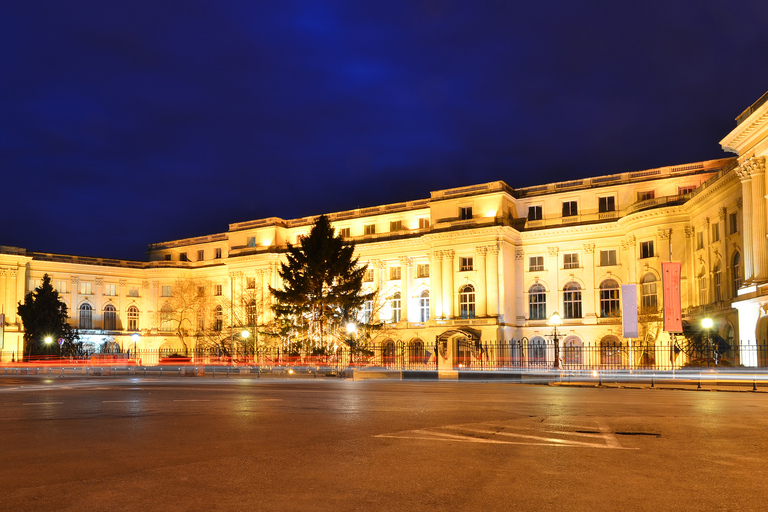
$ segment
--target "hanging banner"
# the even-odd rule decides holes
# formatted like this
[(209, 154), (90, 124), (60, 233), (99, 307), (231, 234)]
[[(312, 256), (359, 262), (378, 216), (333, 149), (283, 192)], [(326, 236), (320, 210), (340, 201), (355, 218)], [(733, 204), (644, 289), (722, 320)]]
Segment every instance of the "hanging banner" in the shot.
[(637, 288), (634, 283), (629, 285), (621, 285), (622, 320), (622, 329), (624, 338), (638, 338), (638, 321), (637, 298)]
[(682, 323), (681, 298), (680, 285), (681, 263), (677, 262), (671, 262), (667, 263), (662, 263), (663, 306), (663, 318), (664, 332), (683, 333)]

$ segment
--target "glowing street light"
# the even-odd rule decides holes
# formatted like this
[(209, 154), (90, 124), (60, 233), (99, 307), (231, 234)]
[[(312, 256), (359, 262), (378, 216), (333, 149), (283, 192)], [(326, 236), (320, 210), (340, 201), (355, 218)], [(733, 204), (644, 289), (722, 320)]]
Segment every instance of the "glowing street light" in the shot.
[(355, 333), (357, 329), (357, 327), (355, 323), (354, 322), (350, 322), (346, 324), (346, 332), (351, 335)]
[(557, 330), (557, 326), (562, 324), (562, 317), (555, 311), (550, 317), (548, 321), (549, 325), (553, 326), (554, 330), (554, 336), (553, 334), (554, 344), (554, 368), (559, 368), (559, 344)]

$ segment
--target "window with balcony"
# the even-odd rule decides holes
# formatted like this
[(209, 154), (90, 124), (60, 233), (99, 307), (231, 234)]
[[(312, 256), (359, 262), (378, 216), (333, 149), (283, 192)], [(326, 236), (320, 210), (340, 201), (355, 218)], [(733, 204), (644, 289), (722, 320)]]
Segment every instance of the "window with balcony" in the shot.
[(460, 257), (459, 260), (459, 270), (462, 271), (469, 271), (473, 270), (473, 257)]
[(403, 221), (400, 220), (396, 221), (391, 221), (390, 224), (390, 232), (397, 232), (402, 230), (402, 222)]
[(565, 217), (574, 216), (578, 215), (578, 210), (577, 201), (566, 201), (562, 203), (562, 216)]
[(600, 266), (615, 266), (617, 263), (617, 259), (616, 250), (600, 250)]
[(375, 224), (368, 224), (364, 226), (364, 235), (372, 235), (376, 233)]
[(637, 198), (638, 202), (653, 199), (655, 198), (655, 191), (651, 190), (649, 191), (642, 191), (637, 193)]
[(527, 220), (531, 221), (542, 220), (542, 205), (537, 205), (535, 206), (528, 206), (528, 213)]
[(654, 246), (654, 241), (644, 241), (646, 242), (641, 242), (640, 247), (640, 255), (641, 259), (650, 258), (655, 257)]
[(579, 257), (578, 253), (566, 253), (563, 255), (564, 261), (564, 269), (575, 269), (579, 268)]
[(247, 277), (246, 280), (246, 289), (255, 289), (256, 285), (256, 281), (255, 278), (251, 277)]
[(417, 278), (428, 278), (430, 275), (430, 268), (429, 264), (420, 264), (418, 265), (417, 266)]
[(598, 197), (599, 203), (599, 213), (613, 212), (616, 210), (615, 203), (615, 196), (609, 196), (605, 197)]
[(544, 256), (533, 256), (529, 258), (529, 271), (544, 271)]

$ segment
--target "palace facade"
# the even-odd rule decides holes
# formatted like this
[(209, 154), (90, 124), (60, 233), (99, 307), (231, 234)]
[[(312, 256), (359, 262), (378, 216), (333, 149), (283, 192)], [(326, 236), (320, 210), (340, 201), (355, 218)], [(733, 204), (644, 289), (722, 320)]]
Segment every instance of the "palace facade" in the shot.
[[(363, 314), (388, 322), (384, 336), (407, 343), (428, 343), (453, 332), (468, 333), (485, 341), (545, 337), (552, 333), (547, 320), (556, 310), (563, 318), (561, 341), (570, 345), (607, 340), (622, 344), (620, 285), (637, 283), (639, 308), (661, 307), (661, 263), (671, 261), (682, 262), (681, 295), (684, 318), (693, 323), (709, 315), (722, 338), (744, 346), (768, 339), (768, 255), (765, 159), (768, 152), (768, 93), (737, 118), (737, 126), (720, 143), (734, 157), (520, 188), (499, 181), (433, 192), (425, 199), (327, 214), (339, 234), (355, 243), (360, 262), (368, 265), (365, 287), (378, 291), (379, 302), (367, 306)], [(195, 279), (211, 287), (212, 305), (189, 329), (212, 329), (226, 334), (235, 322), (226, 301), (245, 291), (268, 304), (268, 286), (279, 287), (278, 267), (289, 243), (296, 243), (312, 227), (315, 217), (293, 219), (270, 218), (231, 224), (227, 232), (149, 245), (147, 262), (142, 262), (30, 252), (20, 248), (0, 246), (0, 301), (6, 320), (1, 359), (10, 360), (23, 350), (23, 328), (15, 309), (26, 293), (37, 286), (46, 272), (68, 306), (73, 326), (79, 329), (83, 341), (97, 347), (107, 341), (126, 348), (153, 349), (180, 344), (164, 316), (176, 282)], [(271, 313), (267, 306), (255, 312), (257, 324), (269, 323)]]

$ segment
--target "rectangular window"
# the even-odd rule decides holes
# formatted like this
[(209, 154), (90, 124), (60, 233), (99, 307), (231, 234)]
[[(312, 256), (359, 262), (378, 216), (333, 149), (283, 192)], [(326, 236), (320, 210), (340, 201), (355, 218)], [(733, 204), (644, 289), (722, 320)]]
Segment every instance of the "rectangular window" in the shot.
[(172, 286), (170, 285), (163, 285), (161, 288), (161, 296), (164, 297), (168, 297), (172, 296)]
[(542, 206), (538, 205), (539, 206), (528, 206), (528, 214), (527, 218), (529, 221), (542, 220)]
[(572, 269), (579, 268), (579, 262), (578, 253), (566, 253), (563, 255), (564, 261), (564, 269)]
[(617, 264), (616, 255), (616, 250), (600, 250), (600, 266), (613, 266)]
[(719, 231), (719, 225), (720, 224), (716, 223), (712, 225), (712, 242), (716, 242), (720, 240)]
[(544, 271), (544, 256), (534, 256), (529, 258), (529, 271)]
[(164, 256), (164, 260), (167, 261), (171, 261), (172, 257), (172, 255), (170, 254), (165, 254)]
[(26, 288), (30, 291), (34, 290), (38, 285), (38, 283), (36, 279), (28, 279), (28, 288)]
[(615, 197), (610, 196), (608, 197), (599, 197), (599, 213), (612, 212), (616, 210), (615, 205)]
[(469, 271), (473, 270), (473, 257), (460, 257), (459, 260), (459, 270), (462, 271)]
[(430, 274), (430, 269), (429, 264), (420, 264), (418, 265), (417, 266), (417, 278), (428, 278)]
[(180, 257), (180, 261), (188, 261), (187, 253), (185, 252), (181, 252), (179, 256)]
[(86, 295), (90, 295), (93, 294), (93, 283), (91, 282), (80, 282), (80, 294)]
[(203, 297), (205, 294), (205, 287), (203, 286), (198, 286), (197, 289), (197, 296), (199, 297)]
[(698, 279), (699, 291), (699, 295), (700, 305), (708, 304), (708, 299), (707, 286), (706, 277), (701, 275)]
[(349, 227), (345, 227), (347, 228), (343, 228), (339, 229), (339, 236), (343, 238), (350, 238), (351, 234), (351, 228)]
[(221, 259), (222, 257), (222, 249), (220, 248), (215, 248), (215, 259)]
[(401, 279), (401, 267), (397, 266), (399, 267), (391, 267), (390, 270), (390, 280), (397, 280)]
[(473, 218), (473, 210), (471, 206), (469, 207), (460, 207), (459, 210), (459, 219), (462, 220), (469, 220)]
[(67, 293), (68, 291), (68, 286), (69, 282), (65, 280), (58, 280), (57, 279), (55, 288), (60, 294)]
[(223, 295), (222, 294), (222, 285), (220, 284), (216, 284), (218, 285), (214, 285), (214, 295), (219, 296)]
[(397, 232), (402, 230), (402, 221), (398, 220), (399, 221), (394, 221), (390, 222), (390, 232)]
[(250, 248), (255, 248), (256, 246), (256, 237), (248, 237), (247, 242), (247, 247)]
[(139, 288), (137, 287), (130, 287), (128, 291), (128, 297), (135, 297), (135, 298), (139, 297)]
[(246, 288), (249, 289), (255, 289), (255, 278), (247, 277), (246, 280)]
[(566, 201), (562, 203), (562, 217), (575, 216), (578, 214), (578, 209), (576, 201)]
[(645, 242), (641, 242), (640, 246), (641, 254), (641, 259), (650, 258), (655, 256), (654, 245), (653, 241), (647, 241)]
[(371, 235), (376, 233), (375, 224), (369, 224), (364, 226), (364, 234), (367, 235)]
[(637, 197), (638, 197), (638, 201), (643, 201), (653, 199), (655, 198), (655, 191), (651, 190), (652, 191), (646, 191), (638, 192)]
[(429, 228), (430, 224), (429, 218), (420, 218), (418, 219), (419, 223), (419, 229), (425, 229)]
[(729, 214), (729, 234), (733, 234), (738, 232), (738, 217), (736, 212)]
[(115, 296), (117, 295), (116, 291), (118, 287), (114, 284), (106, 284), (104, 290), (104, 295), (107, 296)]
[(365, 273), (364, 280), (362, 281), (367, 282), (373, 282), (374, 280), (374, 270), (372, 269), (367, 269)]
[(696, 186), (690, 185), (692, 186), (687, 186), (679, 187), (678, 190), (678, 195), (683, 195), (692, 193), (695, 190)]
[(197, 253), (197, 259), (198, 261), (202, 261), (205, 259), (204, 255), (205, 251), (203, 250), (198, 250)]
[(696, 249), (698, 250), (703, 249), (704, 245), (703, 232), (701, 231), (696, 233)]

